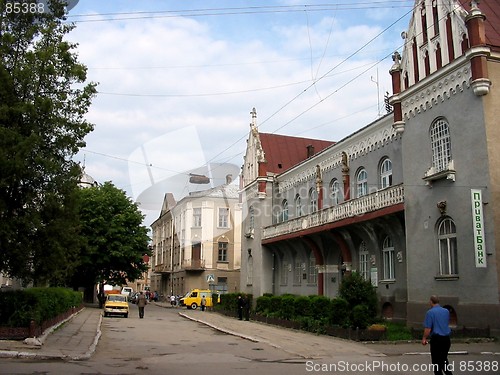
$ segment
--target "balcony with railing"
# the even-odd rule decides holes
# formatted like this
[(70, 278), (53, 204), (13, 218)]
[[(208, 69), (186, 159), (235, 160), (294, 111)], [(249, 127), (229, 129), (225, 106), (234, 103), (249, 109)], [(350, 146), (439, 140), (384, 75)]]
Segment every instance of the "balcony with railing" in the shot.
[(172, 267), (168, 264), (158, 264), (154, 266), (153, 271), (156, 273), (161, 273), (159, 274), (167, 273), (171, 273), (172, 271)]
[(352, 199), (335, 206), (329, 207), (319, 211), (267, 227), (263, 228), (262, 237), (263, 240), (269, 239), (283, 235), (286, 235), (300, 231), (333, 223), (342, 220), (361, 216), (385, 208), (404, 203), (404, 188), (401, 183), (400, 185), (393, 186), (359, 198)]
[(201, 271), (205, 269), (205, 260), (201, 259), (186, 259), (182, 261), (182, 268), (187, 271)]

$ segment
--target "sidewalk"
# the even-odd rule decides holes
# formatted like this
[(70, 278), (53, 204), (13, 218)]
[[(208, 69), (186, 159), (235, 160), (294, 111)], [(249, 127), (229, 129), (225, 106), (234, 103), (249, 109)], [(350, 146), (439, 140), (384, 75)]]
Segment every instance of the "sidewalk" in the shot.
[[(198, 310), (192, 310), (180, 309), (180, 315), (192, 320), (212, 327), (220, 331), (256, 342), (263, 342), (292, 354), (308, 359), (329, 358), (334, 354), (346, 357), (352, 355), (364, 355), (375, 357), (406, 355), (429, 355), (429, 347), (423, 347), (419, 341), (407, 342), (357, 342), (324, 335), (316, 335), (312, 333), (277, 327), (259, 322), (249, 321), (243, 321), (211, 312), (202, 312)], [(486, 340), (472, 340), (453, 341), (449, 355), (480, 354), (500, 356), (500, 343)]]
[[(259, 322), (249, 321), (242, 321), (213, 312), (196, 310), (188, 310), (184, 308), (175, 308), (180, 316), (211, 327), (217, 330), (252, 341), (270, 345), (302, 358), (310, 359), (329, 358), (333, 355), (345, 357), (364, 355), (374, 357), (405, 355), (429, 354), (428, 348), (423, 348), (419, 342), (403, 343), (363, 343), (289, 329), (281, 328)], [(54, 327), (38, 339), (42, 345), (26, 344), (22, 341), (0, 340), (0, 358), (25, 358), (46, 359), (81, 360), (89, 359), (93, 355), (101, 335), (102, 310), (94, 306), (88, 306), (58, 326)], [(500, 355), (500, 342), (463, 342), (452, 344), (450, 355), (472, 353), (477, 354)], [(158, 306), (166, 308), (172, 308), (168, 303), (154, 303)]]
[(50, 359), (81, 360), (90, 358), (94, 352), (101, 334), (102, 310), (94, 306), (87, 306), (61, 323), (51, 328), (35, 340), (28, 338), (29, 344), (22, 341), (0, 340), (0, 357), (21, 358)]

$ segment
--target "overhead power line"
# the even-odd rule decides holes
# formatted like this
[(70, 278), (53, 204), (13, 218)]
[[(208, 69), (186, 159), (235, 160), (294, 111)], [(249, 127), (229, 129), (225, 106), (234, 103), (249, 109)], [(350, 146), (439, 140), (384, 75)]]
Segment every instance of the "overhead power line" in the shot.
[(215, 16), (238, 15), (267, 14), (310, 12), (318, 12), (334, 10), (347, 11), (358, 10), (381, 9), (387, 9), (411, 7), (408, 0), (393, 0), (389, 1), (373, 1), (347, 2), (316, 4), (306, 4), (275, 6), (261, 6), (239, 7), (192, 9), (174, 10), (139, 11), (127, 12), (119, 12), (95, 14), (68, 15), (68, 20), (75, 23), (82, 22), (98, 22), (107, 21), (130, 20), (181, 17), (198, 17)]

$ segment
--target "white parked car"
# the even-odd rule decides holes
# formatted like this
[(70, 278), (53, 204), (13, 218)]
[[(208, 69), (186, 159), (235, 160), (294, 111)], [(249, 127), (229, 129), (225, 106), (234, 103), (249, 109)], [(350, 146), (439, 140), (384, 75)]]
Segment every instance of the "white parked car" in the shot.
[(129, 287), (123, 287), (121, 291), (121, 294), (126, 295), (128, 297), (130, 297), (131, 296), (133, 292), (133, 288)]

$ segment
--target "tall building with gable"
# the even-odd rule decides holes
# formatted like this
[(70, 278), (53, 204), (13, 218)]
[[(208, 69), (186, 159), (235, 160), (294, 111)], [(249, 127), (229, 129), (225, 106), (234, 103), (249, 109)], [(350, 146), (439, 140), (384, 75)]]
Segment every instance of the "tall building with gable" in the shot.
[(287, 137), (282, 149), (266, 143), (266, 135), (258, 132), (254, 112), (242, 169), (241, 186), (243, 221), (241, 289), (257, 297), (265, 293), (336, 296), (344, 276), (356, 270), (376, 287), (381, 315), (387, 318), (404, 321), (413, 326), (420, 326), (431, 294), (439, 294), (442, 304), (451, 311), (452, 325), (500, 328), (500, 267), (497, 249), (500, 238), (500, 151), (498, 144), (500, 135), (500, 1), (416, 0), (412, 17), (404, 34), (404, 49), (393, 56), (394, 63), (391, 69), (393, 92), (389, 100), (394, 110), (343, 139), (322, 146), (310, 144), (316, 152), (307, 154), (288, 166), (278, 160), (293, 149), (295, 140)]

